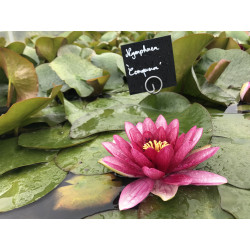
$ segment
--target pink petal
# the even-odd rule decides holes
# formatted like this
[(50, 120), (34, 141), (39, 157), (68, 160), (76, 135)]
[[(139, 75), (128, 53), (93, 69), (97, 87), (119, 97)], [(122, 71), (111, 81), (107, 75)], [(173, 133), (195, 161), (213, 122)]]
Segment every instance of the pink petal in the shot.
[(168, 142), (169, 143), (173, 145), (174, 145), (177, 139), (179, 132), (179, 123), (178, 119), (175, 119), (168, 125), (166, 133), (166, 137)]
[(192, 141), (191, 140), (194, 136), (196, 134), (197, 126), (195, 126), (191, 128), (185, 135), (184, 142), (188, 141)]
[(128, 137), (131, 142), (133, 141), (137, 144), (141, 146), (142, 146), (142, 142), (143, 142), (141, 133), (140, 132), (133, 124), (129, 122), (125, 122), (125, 130)]
[(240, 99), (242, 102), (247, 92), (250, 91), (249, 88), (250, 90), (250, 82), (245, 82), (247, 83), (244, 83), (241, 89), (240, 94)]
[(180, 135), (176, 141), (176, 143), (174, 149), (175, 152), (178, 151), (178, 150), (183, 143), (185, 135), (184, 133)]
[(149, 168), (145, 166), (141, 168), (143, 169), (142, 170), (145, 175), (152, 179), (158, 179), (162, 178), (165, 174), (165, 173), (154, 168)]
[(152, 168), (154, 167), (153, 163), (142, 153), (137, 150), (133, 148), (131, 150), (132, 157), (133, 155), (134, 162), (135, 162), (140, 166), (142, 167), (145, 166)]
[(193, 153), (181, 162), (179, 166), (175, 169), (174, 170), (174, 171), (178, 171), (192, 167), (198, 166), (197, 165), (213, 156), (219, 149), (219, 147), (211, 147), (213, 148), (209, 148)]
[(142, 125), (143, 129), (143, 132), (149, 131), (149, 133), (150, 131), (153, 136), (156, 131), (156, 127), (154, 123), (150, 118), (146, 118), (143, 123)]
[(201, 137), (203, 132), (203, 128), (198, 128), (196, 131), (196, 132), (193, 137), (192, 140), (192, 148), (191, 151), (193, 149), (196, 144), (197, 144)]
[(141, 178), (127, 185), (123, 190), (120, 196), (119, 203), (119, 209), (121, 210), (125, 210), (131, 208), (135, 206), (145, 199), (154, 187), (154, 180), (153, 180), (149, 178)]
[(166, 141), (166, 131), (162, 128), (164, 127), (161, 127), (157, 129), (157, 134), (156, 132), (157, 136), (157, 139), (155, 140), (159, 141), (163, 141), (161, 142)]
[(165, 118), (161, 115), (159, 115), (157, 119), (155, 124), (156, 126), (156, 128), (160, 128), (161, 126), (166, 132), (167, 126), (168, 126)]
[(227, 183), (227, 179), (224, 177), (210, 172), (199, 170), (185, 170), (180, 172), (178, 173), (180, 173), (188, 176), (192, 178), (191, 186), (192, 185), (219, 185)]
[(174, 185), (169, 185), (165, 183), (161, 180), (156, 180), (155, 183), (153, 190), (150, 192), (158, 196), (164, 201), (166, 201), (174, 197), (177, 192), (178, 188), (178, 186)]
[(149, 148), (145, 150), (144, 153), (148, 159), (149, 159), (153, 162), (155, 162), (156, 157), (158, 153), (155, 149), (151, 148)]
[(182, 174), (172, 174), (168, 176), (167, 176), (162, 179), (164, 183), (171, 185), (175, 185), (179, 186), (188, 185), (192, 182), (192, 178), (186, 175)]
[(143, 144), (148, 143), (146, 142), (153, 141), (154, 140), (154, 136), (151, 132), (147, 131), (146, 130), (143, 134)]
[(118, 135), (114, 135), (113, 137), (115, 142), (117, 145), (121, 150), (122, 151), (130, 158), (132, 157), (131, 152), (130, 154), (131, 146), (128, 142)]
[(114, 144), (116, 143), (108, 142), (103, 142), (102, 144), (107, 151), (114, 156), (122, 159), (127, 158), (126, 154), (124, 154), (118, 146), (119, 145)]
[(127, 162), (117, 158), (110, 156), (108, 156), (103, 158), (98, 162), (100, 163), (106, 167), (119, 174), (124, 176), (137, 178), (138, 177), (143, 177), (144, 175), (140, 167), (135, 164), (131, 164)]
[(166, 171), (174, 154), (174, 151), (172, 145), (168, 145), (159, 151), (156, 157), (155, 162), (156, 165), (159, 170), (165, 173), (166, 173)]
[(174, 155), (171, 161), (169, 169), (166, 171), (169, 173), (173, 171), (173, 169), (174, 169), (183, 161), (186, 156), (190, 151), (192, 148), (192, 142), (186, 141), (188, 142), (183, 143), (182, 145)]
[(136, 124), (136, 128), (140, 131), (141, 134), (143, 134), (143, 127), (141, 122), (140, 122)]

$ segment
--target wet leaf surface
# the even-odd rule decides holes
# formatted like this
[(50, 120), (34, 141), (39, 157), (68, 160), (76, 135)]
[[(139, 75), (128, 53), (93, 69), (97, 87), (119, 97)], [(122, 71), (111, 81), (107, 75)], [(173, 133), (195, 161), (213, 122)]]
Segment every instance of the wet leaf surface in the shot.
[(59, 184), (62, 182), (66, 175), (66, 173), (58, 168), (52, 161), (48, 163), (35, 165), (33, 166), (23, 167), (0, 176), (0, 212), (4, 212), (27, 205), (39, 199), (44, 196), (52, 190)]
[(19, 138), (15, 137), (13, 138), (2, 140), (0, 142), (0, 175), (11, 170), (24, 166), (26, 166), (38, 163), (48, 162), (52, 160), (55, 156), (57, 152), (58, 151), (50, 151), (36, 150), (28, 149), (18, 146), (18, 139)]
[(121, 190), (121, 182), (112, 174), (104, 174), (106, 175), (88, 176), (75, 176), (66, 182), (70, 185), (58, 188), (56, 191), (57, 200), (53, 210), (62, 210), (60, 209), (72, 210), (89, 209), (93, 207), (100, 207), (104, 206), (108, 204), (114, 200)]
[(220, 208), (220, 196), (217, 187), (187, 186), (184, 187), (179, 187), (177, 194), (174, 198), (166, 202), (162, 201), (159, 197), (151, 195), (142, 202), (139, 206), (138, 214), (139, 218), (148, 219), (216, 219), (231, 219), (235, 217)]
[(72, 147), (73, 146), (84, 143), (91, 140), (95, 138), (97, 136), (87, 137), (83, 139), (71, 139), (69, 135), (70, 129), (70, 125), (66, 123), (64, 126), (58, 126), (46, 129), (36, 131), (29, 133), (24, 133), (19, 136), (18, 140), (18, 144), (23, 147), (29, 148), (44, 149), (56, 149)]
[(101, 174), (106, 173), (111, 171), (102, 165), (98, 163), (98, 160), (108, 155), (109, 155), (106, 149), (102, 146), (102, 142), (109, 141), (113, 142), (113, 134), (117, 134), (121, 136), (126, 140), (128, 140), (125, 132), (114, 132), (110, 133), (106, 133), (98, 134), (96, 139), (76, 147), (67, 149), (60, 151), (60, 152), (55, 160), (57, 165), (65, 171), (69, 171), (75, 174), (92, 175)]
[(239, 189), (229, 185), (224, 185), (219, 187), (219, 192), (221, 196), (221, 206), (224, 210), (229, 212), (235, 216), (235, 218), (240, 219), (250, 219), (250, 190)]

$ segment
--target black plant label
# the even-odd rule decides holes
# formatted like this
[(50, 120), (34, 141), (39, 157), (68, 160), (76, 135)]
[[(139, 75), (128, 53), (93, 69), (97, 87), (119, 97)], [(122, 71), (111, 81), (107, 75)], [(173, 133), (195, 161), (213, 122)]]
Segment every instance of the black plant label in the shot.
[(156, 38), (134, 43), (123, 45), (121, 47), (126, 73), (126, 76), (129, 88), (130, 94), (142, 93), (147, 91), (151, 93), (156, 93), (163, 88), (174, 86), (176, 85), (176, 79), (171, 36), (163, 36), (165, 37)]

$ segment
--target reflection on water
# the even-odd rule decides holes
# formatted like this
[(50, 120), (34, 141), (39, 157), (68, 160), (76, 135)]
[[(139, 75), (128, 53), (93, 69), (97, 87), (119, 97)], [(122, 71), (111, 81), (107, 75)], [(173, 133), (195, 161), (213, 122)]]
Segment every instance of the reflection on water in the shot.
[[(76, 175), (69, 173), (65, 179), (58, 187), (42, 198), (35, 202), (23, 207), (19, 208), (13, 210), (8, 212), (0, 213), (0, 219), (59, 219), (73, 219), (82, 218), (101, 212), (114, 209), (118, 209), (118, 202), (119, 194), (115, 197), (113, 201), (108, 204), (103, 205), (94, 207), (81, 209), (77, 210), (68, 210), (64, 209), (54, 210), (55, 205), (57, 200), (56, 194), (58, 188), (70, 185), (70, 184), (66, 182)], [(123, 182), (122, 187), (128, 183), (125, 177)], [(119, 178), (120, 180), (124, 178)]]

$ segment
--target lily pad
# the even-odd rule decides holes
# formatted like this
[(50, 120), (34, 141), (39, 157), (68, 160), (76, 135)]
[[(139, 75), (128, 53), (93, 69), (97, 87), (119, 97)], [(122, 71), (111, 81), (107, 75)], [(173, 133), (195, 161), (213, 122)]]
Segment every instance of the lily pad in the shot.
[(193, 32), (191, 31), (171, 31), (173, 32), (169, 31), (161, 31), (157, 33), (154, 38), (157, 38), (165, 36), (171, 35), (171, 38), (172, 42), (173, 42), (178, 39), (183, 37), (186, 36), (193, 34)]
[(36, 42), (35, 46), (37, 54), (41, 57), (45, 59), (49, 62), (51, 62), (57, 56), (57, 52), (60, 47), (67, 43), (67, 40), (63, 37), (57, 37), (53, 38), (47, 37), (41, 37), (37, 39)]
[(27, 205), (39, 199), (44, 196), (52, 190), (63, 181), (66, 176), (66, 172), (63, 171), (56, 166), (53, 162), (51, 162), (44, 164), (39, 164), (32, 166), (23, 167), (12, 171), (0, 176), (0, 212), (3, 212)]
[(28, 133), (24, 133), (19, 136), (18, 140), (18, 144), (23, 147), (29, 148), (42, 149), (55, 149), (66, 148), (74, 146), (91, 140), (97, 137), (95, 136), (87, 137), (83, 139), (71, 139), (69, 136), (70, 129), (70, 125), (67, 123), (63, 126), (58, 126), (46, 129), (44, 129)]
[(0, 141), (0, 175), (11, 170), (24, 166), (26, 166), (38, 163), (48, 162), (52, 160), (55, 156), (57, 152), (58, 151), (31, 150), (18, 146), (18, 139), (16, 137), (12, 138), (3, 140)]
[(81, 52), (82, 49), (78, 46), (77, 45), (67, 44), (69, 45), (65, 45), (61, 47), (60, 47), (57, 53), (57, 56), (63, 56), (61, 55), (72, 53), (77, 55), (80, 56)]
[(113, 53), (104, 53), (100, 55), (93, 55), (91, 58), (91, 62), (99, 68), (101, 68), (109, 72), (110, 73), (110, 77), (106, 84), (104, 88), (106, 90), (115, 89), (123, 85), (124, 83), (123, 78), (124, 74), (119, 69), (117, 63), (117, 61), (122, 60), (122, 58), (120, 55)]
[[(250, 70), (248, 66), (250, 63), (250, 58), (249, 54), (241, 50), (233, 50), (211, 49), (206, 52), (198, 63), (193, 69), (192, 74), (186, 81), (189, 83), (184, 86), (183, 84), (182, 92), (189, 95), (205, 99), (215, 103), (218, 103), (226, 106), (237, 101), (242, 84), (249, 80)], [(212, 84), (207, 82), (205, 76), (204, 76), (210, 65), (221, 60), (224, 59), (230, 61), (230, 63), (228, 66), (216, 81)]]
[[(36, 97), (38, 90), (38, 79), (33, 64), (29, 61), (15, 52), (9, 49), (5, 48), (0, 48), (0, 67), (2, 67), (5, 73), (9, 80), (9, 89), (11, 89), (11, 85), (12, 83), (16, 91), (16, 96), (17, 102), (27, 99), (31, 98)], [(8, 105), (10, 107), (12, 96), (9, 92)]]
[(104, 174), (106, 175), (88, 176), (75, 176), (71, 179), (66, 182), (70, 185), (58, 188), (56, 191), (57, 200), (53, 210), (71, 210), (90, 209), (94, 207), (104, 207), (114, 200), (121, 190), (121, 181), (117, 179), (113, 174)]
[(191, 105), (187, 99), (179, 94), (168, 92), (163, 92), (156, 95), (147, 97), (137, 105), (126, 105), (111, 107), (104, 109), (96, 109), (95, 112), (91, 112), (86, 111), (85, 115), (84, 115), (73, 123), (70, 134), (72, 138), (80, 138), (101, 132), (119, 130), (124, 130), (124, 124), (127, 120), (133, 123), (142, 122), (147, 117), (149, 117), (155, 121), (160, 113), (166, 118), (168, 123), (177, 117), (180, 122), (180, 133), (187, 132), (192, 127), (196, 125), (204, 128), (203, 136), (198, 145), (207, 144), (211, 138), (212, 132), (212, 124), (210, 115), (206, 109), (197, 103)]
[(50, 65), (60, 78), (66, 82), (70, 87), (75, 89), (79, 96), (84, 97), (88, 96), (94, 92), (94, 88), (88, 84), (87, 84), (86, 80), (87, 80), (103, 76), (103, 70), (94, 66), (91, 62), (76, 55), (72, 53), (68, 54), (65, 54), (56, 58)]
[(46, 64), (42, 64), (37, 67), (36, 68), (36, 72), (38, 77), (39, 85), (39, 89), (38, 96), (42, 97), (46, 97), (48, 96), (47, 92), (52, 89), (54, 85), (62, 85), (61, 91), (64, 92), (71, 88), (57, 75), (55, 71), (53, 71), (49, 65), (49, 63), (44, 63)]
[(86, 219), (136, 219), (138, 218), (137, 214), (137, 210), (133, 209), (128, 209), (130, 210), (121, 211), (117, 210), (113, 210), (100, 213), (87, 217), (83, 218)]
[(232, 215), (221, 209), (220, 202), (220, 196), (217, 187), (209, 186), (211, 187), (201, 186), (187, 186), (183, 187), (179, 187), (178, 191), (175, 197), (167, 202), (163, 201), (157, 196), (150, 196), (143, 201), (139, 206), (138, 214), (139, 218), (148, 219), (216, 219), (230, 219), (234, 218)]
[(219, 186), (219, 192), (221, 196), (221, 206), (224, 210), (229, 212), (234, 215), (235, 218), (240, 219), (250, 219), (250, 190), (239, 189), (229, 185), (221, 185), (223, 186)]
[(23, 122), (29, 117), (33, 115), (44, 108), (53, 100), (60, 90), (61, 86), (60, 85), (55, 87), (54, 87), (51, 93), (50, 97), (46, 98), (47, 97), (38, 97), (29, 99), (13, 104), (6, 114), (1, 115), (0, 118), (0, 135), (17, 128), (20, 127)]
[[(55, 160), (55, 161), (58, 166), (65, 171), (69, 171), (75, 174), (92, 175), (101, 174), (106, 173), (111, 171), (107, 168), (98, 163), (98, 160), (106, 156), (108, 151), (103, 147), (102, 142), (107, 141), (113, 141), (113, 137), (114, 133), (102, 133), (104, 134), (99, 134), (97, 138), (91, 141), (76, 147), (63, 150), (62, 149)], [(125, 139), (127, 134), (124, 132), (114, 132), (121, 136)]]

